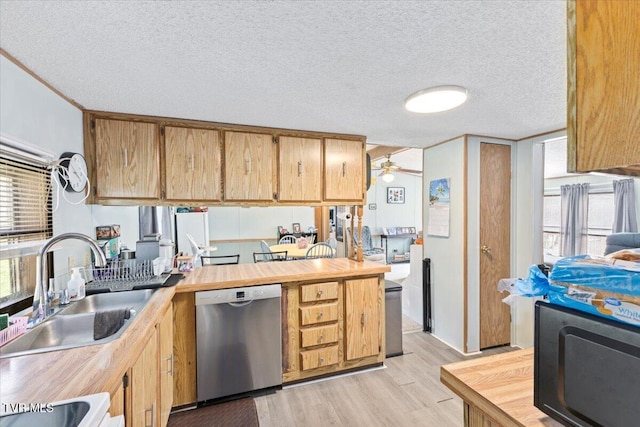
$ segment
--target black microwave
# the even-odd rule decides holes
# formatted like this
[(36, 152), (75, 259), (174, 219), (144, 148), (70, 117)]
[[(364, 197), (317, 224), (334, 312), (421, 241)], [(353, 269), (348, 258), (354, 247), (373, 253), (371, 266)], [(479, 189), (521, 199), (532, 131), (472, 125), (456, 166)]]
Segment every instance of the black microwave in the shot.
[(538, 301), (535, 307), (534, 379), (534, 403), (537, 408), (567, 426), (592, 427), (598, 426), (613, 427), (627, 427), (639, 424), (640, 416), (640, 327), (621, 323), (572, 309)]

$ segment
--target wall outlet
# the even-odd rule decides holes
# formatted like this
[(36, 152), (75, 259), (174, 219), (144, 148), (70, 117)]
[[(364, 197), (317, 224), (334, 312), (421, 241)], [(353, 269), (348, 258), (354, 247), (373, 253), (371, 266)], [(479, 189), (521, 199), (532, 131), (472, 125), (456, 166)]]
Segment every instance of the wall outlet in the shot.
[(68, 271), (71, 272), (71, 269), (76, 266), (75, 259), (75, 257), (71, 256), (69, 257), (68, 258)]
[(83, 266), (88, 267), (91, 265), (91, 252), (88, 250), (87, 249), (84, 253), (84, 259)]

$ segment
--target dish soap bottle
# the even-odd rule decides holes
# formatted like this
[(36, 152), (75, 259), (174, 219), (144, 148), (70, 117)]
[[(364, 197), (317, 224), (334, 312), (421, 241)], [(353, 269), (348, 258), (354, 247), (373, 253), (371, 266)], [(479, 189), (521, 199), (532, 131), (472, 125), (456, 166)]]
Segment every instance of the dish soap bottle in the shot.
[(84, 267), (76, 267), (72, 268), (72, 272), (71, 277), (67, 284), (67, 288), (69, 293), (70, 300), (75, 301), (79, 300), (84, 298), (86, 294), (85, 281), (80, 274), (80, 269)]

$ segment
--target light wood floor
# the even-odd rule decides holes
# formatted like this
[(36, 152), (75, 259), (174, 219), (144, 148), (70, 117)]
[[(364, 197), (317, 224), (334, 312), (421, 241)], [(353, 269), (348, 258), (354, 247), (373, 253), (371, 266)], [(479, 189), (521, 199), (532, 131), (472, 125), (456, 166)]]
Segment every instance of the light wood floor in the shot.
[[(368, 426), (391, 426), (396, 427), (415, 426), (457, 427), (463, 425), (462, 401), (439, 381), (440, 365), (466, 359), (462, 355), (426, 333), (416, 329), (403, 333), (403, 345), (404, 355), (390, 358), (385, 361), (386, 368), (283, 389), (271, 394), (258, 396), (255, 400), (261, 427), (283, 427)], [(483, 352), (479, 357), (511, 350), (508, 346)]]

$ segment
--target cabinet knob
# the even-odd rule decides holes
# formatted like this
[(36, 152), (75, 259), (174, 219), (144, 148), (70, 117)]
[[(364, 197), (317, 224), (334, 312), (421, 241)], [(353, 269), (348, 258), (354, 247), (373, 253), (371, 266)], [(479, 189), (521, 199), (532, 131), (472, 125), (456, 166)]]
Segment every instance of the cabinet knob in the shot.
[(320, 335), (318, 338), (318, 342), (324, 341), (322, 340), (324, 339), (323, 335)]
[(322, 297), (323, 292), (322, 290), (318, 290), (317, 295), (318, 298)]
[(319, 319), (323, 317), (323, 312), (319, 312), (317, 316), (318, 318)]
[(319, 357), (319, 363), (324, 363), (325, 359), (323, 357)]
[(480, 249), (481, 249), (481, 252), (487, 254), (491, 254), (491, 248), (485, 245), (482, 245)]

